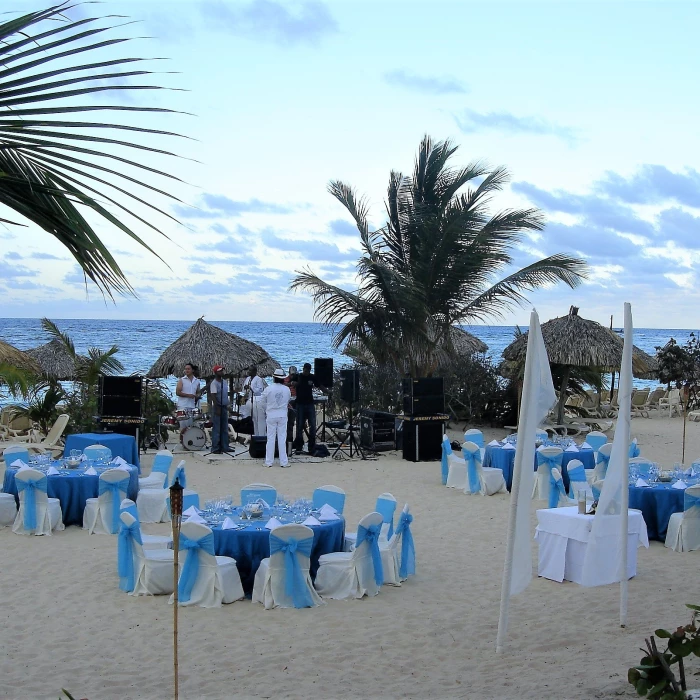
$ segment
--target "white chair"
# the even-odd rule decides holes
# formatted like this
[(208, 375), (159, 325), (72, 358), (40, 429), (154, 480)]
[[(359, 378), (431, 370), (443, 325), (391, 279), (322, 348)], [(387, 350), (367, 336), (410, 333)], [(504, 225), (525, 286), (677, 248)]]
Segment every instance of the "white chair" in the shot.
[(555, 467), (551, 469), (550, 487), (550, 491), (548, 503), (548, 508), (554, 508), (573, 505), (574, 501), (570, 500), (567, 495), (564, 487), (563, 480), (560, 470)]
[(385, 546), (380, 543), (384, 580), (384, 584), (398, 586), (411, 575), (415, 574), (415, 551), (413, 539), (410, 528), (413, 518), (409, 511), (409, 507), (406, 503), (400, 516), (396, 531)]
[(382, 514), (374, 512), (363, 517), (358, 524), (357, 547), (351, 552), (335, 552), (322, 555), (319, 559), (319, 566), (315, 583), (316, 590), (324, 598), (342, 599), (361, 598), (365, 595), (377, 595), (383, 582), (383, 573), (379, 543), (382, 520)]
[[(394, 515), (397, 505), (396, 499), (389, 491), (379, 495), (375, 503), (375, 512), (379, 512), (383, 518), (380, 534), (380, 546), (385, 545), (393, 534), (393, 523)], [(345, 532), (344, 551), (349, 552), (353, 551), (356, 542), (357, 532)]]
[(484, 439), (482, 431), (474, 428), (465, 431), (464, 436), (464, 442), (472, 442), (476, 444), (480, 448), (485, 448)]
[(549, 502), (550, 488), (550, 476), (551, 470), (555, 467), (561, 469), (563, 454), (563, 450), (559, 447), (552, 446), (539, 448), (535, 453), (538, 465), (533, 492), (532, 498)]
[(674, 411), (678, 416), (681, 416), (683, 408), (681, 403), (680, 390), (678, 389), (671, 389), (667, 397), (660, 398), (658, 404), (659, 415), (661, 416), (664, 409), (669, 410), (669, 418), (673, 416)]
[(15, 461), (19, 460), (28, 466), (29, 464), (29, 452), (26, 445), (11, 445), (4, 449), (5, 468), (10, 467)]
[(612, 443), (606, 443), (605, 445), (601, 446), (596, 455), (596, 466), (593, 475), (593, 480), (602, 480), (606, 477), (612, 447)]
[(313, 586), (310, 576), (310, 559), (314, 536), (313, 530), (307, 526), (291, 524), (278, 527), (270, 533), (270, 557), (262, 560), (255, 575), (252, 601), (262, 603), (267, 610), (276, 607), (296, 608), (313, 607), (323, 603)]
[(14, 495), (0, 492), (0, 527), (8, 527), (13, 524), (17, 515), (17, 507)]
[(118, 534), (119, 528), (120, 504), (126, 497), (130, 476), (128, 470), (115, 468), (106, 470), (100, 475), (98, 483), (98, 498), (87, 498), (83, 515), (83, 529), (88, 530), (89, 534)]
[[(223, 604), (228, 604), (243, 598), (244, 594), (235, 559), (223, 556), (214, 556), (214, 539), (211, 529), (204, 525), (192, 522), (183, 522), (181, 528), (179, 548), (187, 552), (184, 564), (181, 569), (178, 582), (178, 602), (182, 606), (219, 607)], [(169, 603), (174, 602), (172, 595)]]
[(700, 484), (686, 488), (684, 496), (684, 512), (672, 514), (668, 525), (665, 546), (679, 552), (684, 552), (700, 550)]
[[(167, 487), (167, 482), (164, 480), (159, 488), (148, 488), (139, 490), (136, 503), (138, 512), (138, 518), (141, 523), (150, 523), (167, 522), (169, 519), (169, 508), (166, 502), (169, 498), (169, 491)], [(183, 478), (186, 484), (186, 478), (184, 469), (185, 465), (185, 460), (181, 460), (175, 471), (172, 482), (177, 478), (183, 487)], [(183, 493), (183, 505), (184, 503), (184, 492)]]
[(482, 453), (478, 445), (472, 442), (465, 442), (462, 446), (467, 477), (463, 493), (471, 495), (478, 493), (488, 496), (507, 491), (507, 488), (502, 470), (498, 468), (483, 468), (482, 463)]
[(111, 449), (103, 445), (98, 443), (91, 445), (84, 448), (83, 453), (86, 460), (95, 460), (102, 459), (108, 461), (112, 459), (112, 454)]
[(164, 488), (168, 480), (169, 470), (173, 460), (173, 455), (171, 451), (167, 450), (159, 450), (155, 455), (151, 471), (147, 477), (139, 478), (139, 489), (156, 488)]
[(241, 505), (245, 506), (251, 497), (255, 502), (259, 499), (264, 500), (268, 505), (272, 506), (276, 502), (277, 496), (277, 491), (273, 486), (261, 483), (254, 483), (246, 485), (242, 488), (240, 493)]
[(591, 431), (586, 437), (586, 441), (590, 446), (593, 450), (596, 454), (600, 448), (608, 442), (607, 436), (603, 433), (599, 431)]
[[(467, 475), (466, 464), (462, 456), (455, 455), (451, 447), (448, 442), (449, 451), (447, 451), (447, 464), (448, 466), (447, 477), (445, 485), (449, 488), (464, 489), (467, 484)], [(448, 450), (445, 446), (445, 442), (443, 442), (443, 449)]]
[(120, 514), (121, 526), (118, 538), (118, 560), (117, 564), (120, 589), (134, 596), (145, 595), (161, 595), (172, 594), (174, 588), (173, 583), (174, 552), (170, 549), (145, 549), (142, 545), (142, 538), (138, 521), (134, 516), (125, 511)]
[(586, 471), (584, 465), (580, 460), (575, 459), (569, 461), (567, 465), (567, 471), (569, 479), (569, 496), (576, 501), (580, 490), (586, 491), (587, 497), (592, 498), (592, 493), (586, 477)]
[(345, 492), (342, 488), (332, 485), (325, 485), (315, 489), (312, 497), (313, 505), (316, 510), (320, 509), (323, 505), (327, 504), (336, 510), (337, 513), (342, 514), (343, 512), (346, 496)]
[(47, 478), (44, 472), (29, 468), (16, 471), (15, 481), (19, 494), (19, 508), (12, 529), (17, 534), (51, 535), (53, 530), (61, 531), (65, 529), (62, 519), (62, 512), (59, 500), (55, 498), (49, 498), (47, 494)]
[(49, 451), (57, 456), (63, 452), (63, 448), (61, 445), (61, 437), (66, 428), (70, 418), (69, 414), (63, 414), (58, 417), (45, 438), (40, 443), (28, 442), (33, 437), (33, 433), (21, 439), (17, 438), (11, 442), (22, 442), (29, 449), (36, 452), (43, 453)]
[[(172, 549), (172, 537), (165, 535), (149, 535), (141, 532), (142, 543), (143, 549)], [(127, 512), (138, 521), (138, 510), (135, 502), (125, 497), (120, 504), (120, 512)]]

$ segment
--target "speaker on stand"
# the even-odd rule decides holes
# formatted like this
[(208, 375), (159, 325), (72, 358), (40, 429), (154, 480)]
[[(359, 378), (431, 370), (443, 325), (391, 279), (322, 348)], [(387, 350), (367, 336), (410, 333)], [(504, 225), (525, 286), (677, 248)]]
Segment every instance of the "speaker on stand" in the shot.
[[(314, 358), (314, 371), (315, 383), (317, 387), (321, 387), (326, 390), (330, 390), (333, 386), (334, 382), (333, 371), (333, 358)], [(322, 420), (316, 431), (316, 437), (321, 431), (321, 442), (326, 443), (326, 401), (321, 402), (322, 408)]]
[[(356, 433), (357, 432), (353, 423), (353, 404), (359, 402), (360, 394), (359, 370), (355, 369), (342, 369), (339, 374), (341, 386), (340, 389), (340, 396), (341, 400), (349, 405), (349, 431), (345, 442), (341, 442), (336, 449), (332, 456), (335, 459), (340, 452), (351, 459), (357, 452), (364, 461), (366, 456), (361, 446)], [(344, 446), (346, 441), (348, 445), (347, 448)]]

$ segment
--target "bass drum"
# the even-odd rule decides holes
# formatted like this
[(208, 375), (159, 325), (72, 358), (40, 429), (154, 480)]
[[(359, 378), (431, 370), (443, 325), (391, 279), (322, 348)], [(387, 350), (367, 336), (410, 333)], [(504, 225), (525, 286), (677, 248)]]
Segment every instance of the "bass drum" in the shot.
[(195, 451), (203, 449), (206, 443), (206, 434), (200, 427), (190, 427), (183, 433), (182, 441), (184, 448), (191, 451)]

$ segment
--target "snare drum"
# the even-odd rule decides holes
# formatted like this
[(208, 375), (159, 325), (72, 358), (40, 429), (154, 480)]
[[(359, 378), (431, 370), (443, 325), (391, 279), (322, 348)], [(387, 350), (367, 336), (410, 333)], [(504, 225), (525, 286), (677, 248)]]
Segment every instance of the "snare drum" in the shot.
[(188, 415), (188, 411), (183, 409), (178, 409), (180, 410), (176, 410), (175, 415), (176, 420), (180, 421), (184, 421), (188, 419), (190, 416)]

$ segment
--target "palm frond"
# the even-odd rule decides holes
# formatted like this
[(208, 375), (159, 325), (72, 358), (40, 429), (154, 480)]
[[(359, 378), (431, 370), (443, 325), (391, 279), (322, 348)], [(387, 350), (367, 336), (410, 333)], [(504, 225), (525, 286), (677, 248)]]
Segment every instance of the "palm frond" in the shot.
[(77, 354), (75, 350), (74, 344), (70, 336), (66, 333), (61, 331), (55, 323), (44, 316), (41, 320), (42, 329), (50, 336), (52, 340), (56, 340), (60, 343), (73, 360), (77, 359)]

